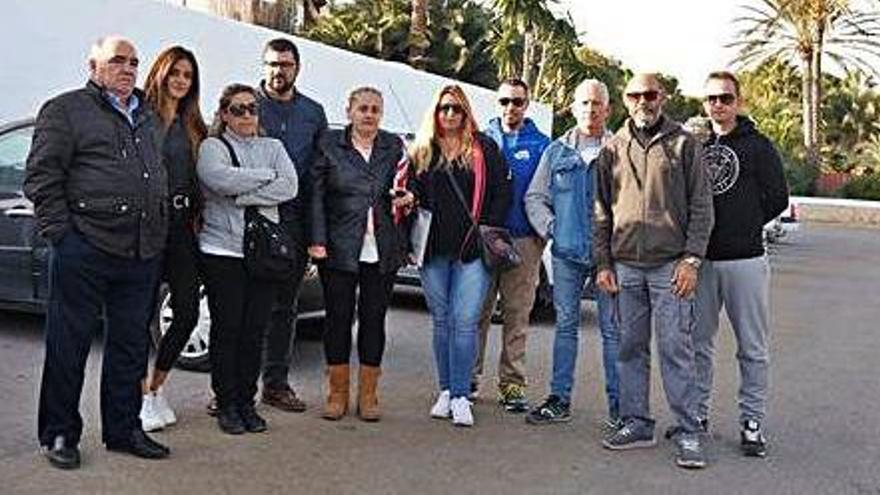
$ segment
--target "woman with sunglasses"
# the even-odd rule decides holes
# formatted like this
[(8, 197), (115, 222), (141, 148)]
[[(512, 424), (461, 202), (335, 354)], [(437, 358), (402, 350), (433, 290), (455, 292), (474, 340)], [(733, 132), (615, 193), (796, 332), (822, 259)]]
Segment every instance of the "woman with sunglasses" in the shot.
[(318, 260), (323, 288), (327, 314), (324, 341), (329, 393), (322, 417), (332, 420), (339, 420), (348, 411), (353, 319), (357, 306), (359, 374), (357, 414), (363, 421), (378, 421), (380, 417), (377, 389), (385, 343), (385, 316), (392, 292), (396, 271), (403, 263), (405, 255), (404, 239), (394, 215), (394, 207), (400, 208), (412, 203), (414, 195), (394, 186), (404, 156), (403, 143), (400, 138), (379, 128), (383, 112), (382, 93), (371, 87), (360, 87), (350, 93), (346, 110), (350, 123), (345, 128), (326, 132), (318, 143), (318, 157), (315, 163), (311, 206), (312, 244), (308, 251), (312, 259)]
[(472, 426), (474, 421), (469, 398), (470, 378), (475, 357), (480, 313), (489, 282), (489, 274), (480, 257), (480, 247), (474, 222), (485, 225), (504, 226), (511, 198), (509, 170), (493, 140), (477, 131), (477, 125), (467, 97), (458, 85), (447, 85), (440, 90), (424, 119), (410, 152), (412, 175), (409, 186), (421, 207), (431, 211), (431, 223), (425, 252), (420, 273), (422, 285), (433, 320), (433, 344), (438, 375), (439, 395), (429, 414), (435, 418), (451, 418), (455, 426)]
[(197, 150), (208, 132), (199, 107), (199, 68), (193, 52), (179, 46), (173, 46), (161, 52), (149, 71), (145, 85), (146, 99), (161, 122), (165, 131), (163, 158), (169, 179), (169, 231), (164, 257), (163, 279), (169, 285), (172, 322), (160, 342), (152, 373), (144, 383), (144, 394), (140, 416), (145, 431), (153, 431), (175, 423), (177, 418), (161, 391), (171, 369), (180, 354), (197, 322), (199, 305), (199, 279), (195, 233), (200, 201), (200, 194), (196, 171)]
[(255, 412), (254, 402), (260, 368), (262, 334), (270, 316), (276, 283), (252, 277), (245, 269), (243, 249), (244, 215), (246, 206), (257, 206), (262, 215), (277, 222), (279, 218), (277, 204), (295, 198), (297, 190), (297, 174), (280, 140), (258, 136), (257, 94), (253, 87), (234, 83), (223, 90), (210, 137), (203, 142), (200, 149), (197, 170), (204, 197), (203, 226), (198, 238), (211, 319), (210, 338), (211, 377), (218, 408), (218, 425), (223, 432), (230, 434), (266, 431), (266, 421)]

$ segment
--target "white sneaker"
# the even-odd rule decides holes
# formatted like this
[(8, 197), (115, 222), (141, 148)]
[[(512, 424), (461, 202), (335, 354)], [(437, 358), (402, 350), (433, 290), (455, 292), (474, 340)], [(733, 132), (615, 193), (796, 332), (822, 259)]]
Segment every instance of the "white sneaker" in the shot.
[(139, 416), (142, 423), (142, 429), (147, 432), (155, 431), (164, 428), (165, 424), (156, 407), (155, 394), (150, 393), (143, 396), (142, 407)]
[(450, 404), (451, 408), (453, 425), (457, 426), (470, 427), (474, 425), (474, 418), (472, 413), (471, 402), (465, 397), (459, 397), (452, 400)]
[(174, 412), (159, 388), (154, 394), (154, 408), (156, 412), (161, 419), (165, 426), (176, 424), (177, 420)]
[(435, 403), (432, 407), (430, 412), (431, 418), (442, 419), (448, 419), (450, 416), (450, 394), (449, 390), (442, 390), (440, 393)]

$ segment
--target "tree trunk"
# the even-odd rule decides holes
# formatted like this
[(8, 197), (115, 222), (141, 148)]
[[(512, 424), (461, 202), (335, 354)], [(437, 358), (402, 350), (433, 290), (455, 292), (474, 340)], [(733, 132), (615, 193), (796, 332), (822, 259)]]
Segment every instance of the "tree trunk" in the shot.
[(411, 0), (411, 20), (409, 38), (409, 46), (408, 61), (411, 66), (421, 70), (425, 70), (427, 66), (427, 51), (430, 45), (427, 26), (427, 0)]
[(537, 51), (538, 49), (538, 42), (534, 25), (530, 22), (526, 27), (524, 35), (524, 41), (522, 79), (530, 88), (534, 87), (537, 81), (539, 60)]
[(813, 62), (811, 53), (805, 53), (801, 55), (801, 80), (802, 86), (801, 90), (802, 110), (803, 134), (803, 143), (808, 156), (815, 143), (813, 114), (812, 87), (813, 71), (812, 64)]

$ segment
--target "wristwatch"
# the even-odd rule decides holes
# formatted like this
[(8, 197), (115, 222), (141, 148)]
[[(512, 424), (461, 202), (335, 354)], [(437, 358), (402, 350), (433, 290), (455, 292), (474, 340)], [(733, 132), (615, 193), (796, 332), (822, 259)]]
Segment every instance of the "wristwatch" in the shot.
[(681, 259), (681, 262), (685, 263), (691, 266), (695, 269), (699, 269), (702, 263), (702, 261), (699, 257), (691, 255), (687, 255)]

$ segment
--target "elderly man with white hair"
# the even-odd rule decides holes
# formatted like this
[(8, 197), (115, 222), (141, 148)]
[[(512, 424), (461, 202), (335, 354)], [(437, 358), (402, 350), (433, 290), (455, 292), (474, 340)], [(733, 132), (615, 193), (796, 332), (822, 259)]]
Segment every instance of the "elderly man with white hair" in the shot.
[[(589, 78), (580, 83), (575, 90), (571, 110), (578, 124), (549, 145), (542, 158), (526, 195), (526, 209), (530, 222), (542, 238), (552, 240), (553, 299), (557, 318), (553, 352), (553, 370), (549, 396), (526, 416), (526, 421), (531, 424), (547, 424), (571, 421), (570, 407), (581, 322), (580, 301), (585, 281), (594, 271), (591, 242), (595, 166), (594, 161), (603, 145), (611, 136), (605, 125), (610, 112), (608, 89), (603, 82)], [(618, 422), (618, 381), (616, 367), (618, 331), (613, 314), (612, 296), (599, 292), (597, 299), (599, 324), (602, 341), (606, 393), (609, 415), (607, 424), (612, 427)]]
[(90, 343), (99, 324), (105, 325), (101, 385), (102, 438), (108, 450), (128, 453), (143, 458), (167, 458), (170, 449), (145, 436), (138, 416), (141, 406), (140, 384), (146, 369), (148, 348), (147, 325), (153, 313), (162, 252), (167, 234), (167, 176), (161, 162), (160, 131), (142, 93), (135, 88), (139, 60), (133, 42), (116, 35), (96, 40), (88, 59), (90, 78), (85, 87), (59, 95), (45, 103), (38, 114), (31, 151), (27, 163), (24, 193), (34, 204), (39, 232), (50, 244), (49, 278), (50, 288), (46, 322), (46, 349), (39, 404), (38, 433), (40, 445), (52, 466), (69, 470), (80, 466), (79, 444), (83, 427), (79, 406)]

